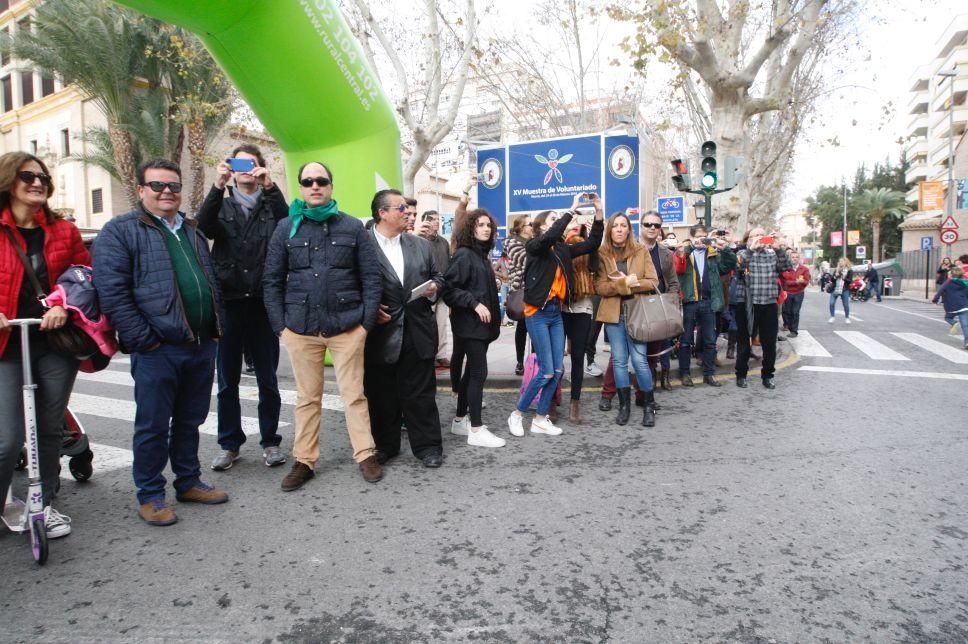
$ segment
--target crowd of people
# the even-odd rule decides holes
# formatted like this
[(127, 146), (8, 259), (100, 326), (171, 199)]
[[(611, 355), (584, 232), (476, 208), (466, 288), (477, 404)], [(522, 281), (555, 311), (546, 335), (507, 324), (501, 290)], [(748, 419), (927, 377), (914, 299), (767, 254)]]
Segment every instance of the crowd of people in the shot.
[[(282, 491), (296, 491), (316, 476), (327, 360), (331, 360), (354, 458), (365, 481), (379, 482), (385, 464), (400, 455), (404, 427), (412, 454), (427, 468), (441, 467), (444, 455), (435, 370), (449, 367), (456, 405), (449, 429), (475, 447), (500, 448), (508, 441), (483, 422), (484, 390), (488, 375), (487, 355), (513, 298), (523, 307), (515, 328), (516, 373), (523, 378), (521, 395), (507, 419), (510, 436), (562, 434), (557, 414), (566, 350), (570, 357), (568, 421), (581, 424), (584, 376), (605, 376), (597, 409), (610, 412), (617, 395), (616, 425), (629, 424), (633, 401), (644, 409), (640, 427), (656, 425), (656, 387), (669, 390), (673, 357), (683, 386), (692, 388), (691, 362), (700, 360), (704, 385), (717, 388), (717, 337), (728, 336), (727, 357), (736, 357), (735, 384), (745, 389), (751, 359), (760, 360), (762, 387), (773, 390), (779, 321), (794, 338), (809, 273), (782, 238), (755, 227), (741, 235), (694, 226), (684, 241), (663, 233), (663, 220), (654, 210), (641, 215), (639, 235), (625, 212), (606, 217), (598, 194), (579, 194), (565, 212), (547, 211), (512, 221), (499, 263), (492, 262), (499, 225), (487, 210), (468, 208), (470, 183), (458, 208), (450, 241), (440, 236), (440, 215), (428, 210), (417, 221), (416, 202), (393, 188), (376, 192), (367, 224), (338, 208), (334, 171), (321, 162), (308, 162), (298, 169), (299, 196), (287, 203), (255, 145), (239, 145), (216, 169), (214, 184), (194, 218), (181, 213), (181, 168), (167, 159), (147, 161), (137, 169), (138, 205), (104, 225), (89, 255), (75, 227), (48, 208), (54, 184), (42, 159), (21, 152), (0, 156), (0, 219), (6, 238), (0, 244), (0, 407), (13, 411), (0, 431), (0, 503), (6, 494), (24, 437), (20, 392), (22, 352), (7, 319), (33, 317), (43, 320), (29, 335), (31, 362), (37, 383), (39, 450), (49, 537), (68, 535), (71, 519), (49, 507), (56, 491), (62, 420), (78, 368), (77, 361), (52, 349), (45, 334), (70, 322), (64, 307), (45, 308), (27, 274), (33, 271), (47, 289), (70, 264), (92, 264), (101, 309), (113, 325), (122, 351), (130, 354), (135, 404), (132, 469), (140, 518), (154, 526), (177, 522), (163, 472), (170, 464), (177, 501), (216, 505), (228, 501), (228, 492), (202, 481), (198, 429), (207, 417), (213, 383), (217, 373), (218, 452), (209, 466), (218, 473), (231, 469), (245, 445), (239, 391), (243, 365), (250, 361), (258, 386), (258, 424), (263, 463), (270, 468), (286, 464), (279, 427), (281, 400), (277, 378), (281, 341), (290, 356), (296, 390), (291, 468), (281, 480)], [(669, 292), (681, 302), (683, 333), (674, 337), (637, 340), (631, 316), (641, 299)], [(831, 275), (831, 310), (851, 278), (849, 266)], [(611, 351), (604, 373), (594, 361), (602, 328)], [(949, 285), (942, 296), (954, 302), (961, 291)]]

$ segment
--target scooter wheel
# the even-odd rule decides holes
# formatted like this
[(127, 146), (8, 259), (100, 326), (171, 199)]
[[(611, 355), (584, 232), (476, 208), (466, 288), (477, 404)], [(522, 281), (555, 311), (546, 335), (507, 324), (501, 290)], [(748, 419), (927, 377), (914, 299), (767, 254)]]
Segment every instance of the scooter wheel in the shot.
[(83, 453), (69, 459), (69, 470), (74, 478), (79, 482), (83, 482), (89, 480), (92, 475), (93, 471), (92, 461), (94, 456), (92, 450), (88, 450)]
[(26, 470), (27, 466), (27, 459), (26, 448), (20, 450), (20, 452), (15, 468), (16, 471), (22, 471)]
[(32, 535), (31, 543), (33, 556), (38, 565), (44, 565), (47, 560), (49, 552), (48, 545), (48, 541), (45, 524), (43, 519), (34, 520), (32, 527)]

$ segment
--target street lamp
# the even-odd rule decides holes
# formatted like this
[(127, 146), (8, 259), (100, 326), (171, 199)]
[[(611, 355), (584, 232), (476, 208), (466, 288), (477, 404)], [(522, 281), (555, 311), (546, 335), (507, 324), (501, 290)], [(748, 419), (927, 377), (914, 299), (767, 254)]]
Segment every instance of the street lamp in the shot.
[[(954, 137), (955, 137), (953, 120), (954, 112), (954, 80), (957, 75), (957, 68), (950, 70), (942, 71), (937, 74), (940, 77), (947, 78), (949, 83), (949, 131), (948, 135), (949, 141), (948, 174), (947, 207), (947, 217), (953, 217), (954, 193), (953, 168), (954, 162)], [(950, 244), (946, 244), (946, 256), (950, 258), (952, 253)]]

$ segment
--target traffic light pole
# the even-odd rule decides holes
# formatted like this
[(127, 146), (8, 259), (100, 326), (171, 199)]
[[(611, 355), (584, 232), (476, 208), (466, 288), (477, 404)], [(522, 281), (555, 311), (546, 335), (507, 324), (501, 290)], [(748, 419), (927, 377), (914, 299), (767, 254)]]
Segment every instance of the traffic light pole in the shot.
[(711, 230), (712, 224), (712, 195), (730, 191), (730, 189), (720, 189), (707, 191), (703, 190), (680, 190), (680, 192), (684, 192), (690, 194), (703, 195), (704, 199), (704, 227), (707, 231)]

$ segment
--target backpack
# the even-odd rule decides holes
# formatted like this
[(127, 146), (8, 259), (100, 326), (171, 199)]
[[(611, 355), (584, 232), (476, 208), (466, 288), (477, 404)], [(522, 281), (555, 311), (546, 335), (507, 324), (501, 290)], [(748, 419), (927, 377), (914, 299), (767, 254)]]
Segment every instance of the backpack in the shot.
[[(524, 371), (522, 377), (522, 382), (520, 388), (520, 395), (524, 394), (530, 382), (539, 372), (540, 365), (536, 353), (531, 352), (528, 356), (524, 364)], [(562, 395), (561, 384), (559, 380), (553, 399), (556, 404), (561, 405)], [(528, 408), (537, 407), (538, 401), (542, 390), (539, 390), (532, 400), (527, 402)]]
[(57, 280), (55, 287), (46, 299), (47, 305), (51, 307), (58, 305), (64, 307), (70, 315), (70, 323), (84, 334), (90, 342), (84, 343), (91, 348), (87, 355), (79, 356), (81, 360), (80, 371), (90, 373), (102, 370), (108, 366), (110, 359), (118, 350), (116, 335), (107, 318), (100, 310), (97, 294), (93, 282), (93, 272), (90, 267), (82, 265), (71, 265)]

